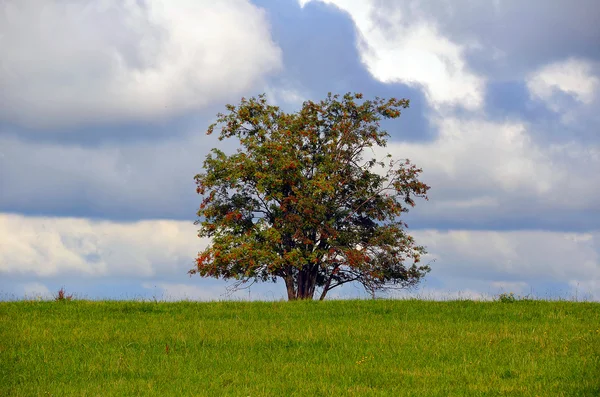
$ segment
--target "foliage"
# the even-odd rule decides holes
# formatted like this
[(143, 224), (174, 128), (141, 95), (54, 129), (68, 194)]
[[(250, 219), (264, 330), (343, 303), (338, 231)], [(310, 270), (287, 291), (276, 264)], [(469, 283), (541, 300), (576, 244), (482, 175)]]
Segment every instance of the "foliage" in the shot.
[(320, 300), (332, 289), (349, 282), (360, 282), (369, 292), (386, 288), (408, 288), (416, 285), (429, 270), (429, 265), (419, 265), (425, 249), (415, 244), (400, 216), (415, 204), (415, 197), (425, 198), (429, 187), (418, 179), (421, 170), (407, 160), (393, 160), (389, 154), (383, 161), (365, 156), (376, 147), (385, 147), (389, 134), (380, 128), (380, 120), (399, 118), (402, 109), (409, 106), (408, 100), (388, 99), (362, 100), (362, 94), (330, 95), (318, 104), (307, 100), (298, 113), (286, 113), (268, 103), (264, 95), (242, 100), (238, 106), (227, 105), (228, 114), (219, 113), (217, 122), (209, 127), (208, 134), (212, 133), (217, 125), (222, 126), (219, 139), (236, 138), (240, 146), (236, 153), (229, 156), (219, 149), (213, 149), (204, 162), (204, 172), (195, 176), (197, 191), (203, 198), (198, 212), (200, 228), (199, 236), (212, 238), (210, 246), (200, 253), (190, 274), (236, 280), (240, 283), (284, 279), (289, 299), (312, 299), (318, 286), (321, 290)]
[(371, 300), (358, 301), (234, 302), (129, 302), (75, 300), (66, 305), (52, 301), (32, 302), (0, 302), (0, 396), (7, 396), (420, 396), (600, 396), (600, 304), (596, 302), (569, 302), (519, 301), (509, 305), (493, 302), (450, 301), (446, 302)]
[(510, 293), (500, 293), (497, 299), (499, 302), (506, 303), (512, 303), (517, 301), (517, 297), (513, 294), (515, 293), (510, 292)]
[(66, 293), (66, 289), (65, 291), (64, 287), (61, 287), (55, 297), (55, 301), (59, 302), (63, 302), (70, 301), (73, 299), (73, 295), (72, 294), (68, 295)]
[(516, 295), (512, 292), (508, 293), (502, 293), (498, 295), (497, 299), (499, 302), (506, 303), (513, 303), (519, 301), (526, 301), (531, 300), (530, 296), (524, 296)]

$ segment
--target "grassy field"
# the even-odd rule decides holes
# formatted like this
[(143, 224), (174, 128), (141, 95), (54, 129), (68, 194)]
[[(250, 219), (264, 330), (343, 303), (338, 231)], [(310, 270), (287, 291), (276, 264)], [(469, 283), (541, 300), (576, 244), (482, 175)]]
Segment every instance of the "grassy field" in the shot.
[(220, 302), (204, 303), (182, 302), (32, 301), (0, 302), (0, 396), (124, 396), (128, 395), (269, 396), (496, 396), (600, 396), (600, 303), (531, 301), (501, 302), (391, 300), (361, 301), (289, 302)]

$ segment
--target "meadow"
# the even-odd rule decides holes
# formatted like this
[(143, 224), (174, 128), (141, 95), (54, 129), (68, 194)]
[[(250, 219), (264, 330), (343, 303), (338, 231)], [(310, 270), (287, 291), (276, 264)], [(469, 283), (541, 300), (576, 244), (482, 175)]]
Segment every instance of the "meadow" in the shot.
[(127, 396), (132, 395), (189, 396), (600, 396), (600, 303), (528, 300), (481, 302), (464, 300), (440, 302), (416, 300), (348, 300), (316, 302), (168, 302), (63, 300), (58, 301), (22, 301), (0, 302), (0, 396)]

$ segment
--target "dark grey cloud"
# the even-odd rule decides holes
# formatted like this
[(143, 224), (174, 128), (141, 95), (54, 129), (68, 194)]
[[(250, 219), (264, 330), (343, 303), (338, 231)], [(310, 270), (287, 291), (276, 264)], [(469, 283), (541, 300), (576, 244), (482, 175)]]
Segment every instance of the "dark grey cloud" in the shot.
[(39, 143), (0, 136), (0, 145), (2, 153), (0, 157), (0, 212), (11, 212), (40, 215), (76, 216), (109, 219), (136, 220), (150, 218), (195, 219), (197, 200), (193, 176), (202, 171), (202, 163), (210, 148), (216, 145), (216, 138), (205, 136), (203, 131), (195, 131), (183, 137), (171, 141), (157, 140), (129, 145), (107, 144), (96, 146)]

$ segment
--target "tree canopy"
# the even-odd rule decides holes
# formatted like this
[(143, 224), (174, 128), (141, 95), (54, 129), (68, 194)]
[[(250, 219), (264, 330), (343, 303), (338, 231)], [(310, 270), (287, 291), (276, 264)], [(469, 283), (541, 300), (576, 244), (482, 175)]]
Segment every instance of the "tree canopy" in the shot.
[(242, 100), (238, 106), (226, 105), (227, 112), (217, 114), (217, 121), (208, 128), (209, 135), (220, 125), (219, 140), (233, 138), (240, 142), (235, 154), (228, 155), (215, 147), (204, 160), (204, 172), (195, 176), (197, 192), (203, 197), (198, 211), (199, 237), (210, 237), (211, 242), (197, 257), (195, 267), (188, 272), (202, 276), (238, 280), (239, 283), (284, 280), (289, 300), (313, 298), (318, 290), (321, 300), (334, 288), (349, 282), (360, 282), (369, 292), (389, 288), (407, 288), (417, 285), (431, 268), (420, 263), (426, 248), (417, 245), (406, 231), (407, 225), (399, 217), (415, 205), (415, 198), (425, 198), (429, 187), (418, 179), (422, 171), (408, 160), (393, 159), (391, 155), (377, 160), (373, 147), (385, 147), (389, 134), (380, 127), (381, 119), (396, 119), (409, 104), (407, 99), (385, 99), (363, 100), (362, 94), (330, 95), (320, 102), (305, 101), (298, 112), (288, 113), (268, 103), (265, 95)]

